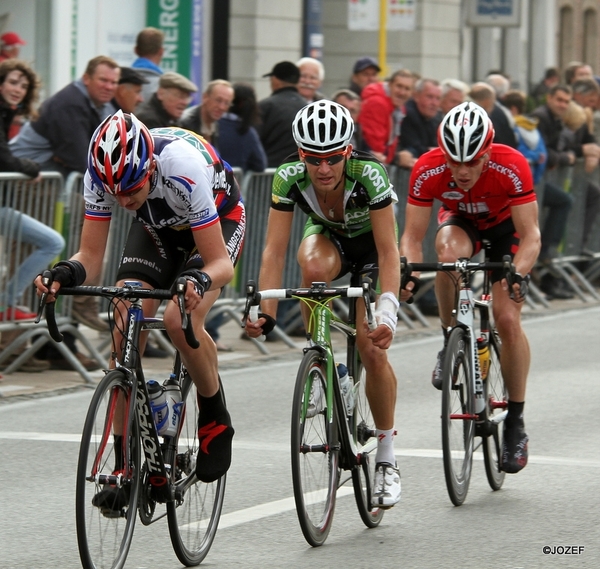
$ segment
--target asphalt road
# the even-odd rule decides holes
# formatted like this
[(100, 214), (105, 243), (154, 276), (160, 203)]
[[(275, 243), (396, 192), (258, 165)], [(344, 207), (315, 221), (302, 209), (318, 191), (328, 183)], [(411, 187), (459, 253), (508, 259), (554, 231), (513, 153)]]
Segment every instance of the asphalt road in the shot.
[[(399, 381), (396, 423), (399, 434), (395, 444), (403, 481), (403, 495), (400, 504), (385, 514), (379, 529), (367, 530), (361, 522), (350, 491), (340, 491), (333, 526), (326, 545), (315, 550), (306, 544), (299, 528), (293, 504), (289, 452), (289, 417), (293, 384), (299, 357), (224, 371), (222, 375), (236, 431), (233, 460), (219, 532), (203, 567), (218, 568), (342, 567), (421, 568), (596, 568), (600, 566), (599, 493), (600, 456), (599, 371), (600, 306), (526, 320), (533, 357), (526, 407), (526, 424), (530, 439), (530, 464), (519, 475), (507, 475), (503, 489), (494, 493), (489, 489), (480, 457), (476, 460), (467, 502), (458, 509), (451, 504), (446, 493), (441, 456), (440, 395), (428, 382), (440, 341), (436, 336), (398, 343), (389, 350)], [(2, 404), (0, 418), (0, 568), (75, 568), (79, 566), (74, 523), (74, 481), (79, 437), (91, 391), (85, 390), (67, 395)], [(138, 523), (126, 568), (180, 568), (170, 544), (165, 519), (147, 528)]]

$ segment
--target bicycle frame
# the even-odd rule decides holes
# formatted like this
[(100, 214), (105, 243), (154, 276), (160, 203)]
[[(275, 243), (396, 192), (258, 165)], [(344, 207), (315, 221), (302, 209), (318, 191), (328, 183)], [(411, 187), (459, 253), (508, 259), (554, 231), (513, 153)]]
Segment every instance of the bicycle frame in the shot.
[[(304, 302), (310, 309), (311, 313), (309, 323), (311, 345), (302, 350), (304, 354), (311, 350), (318, 351), (321, 357), (326, 360), (327, 378), (326, 395), (327, 423), (332, 429), (334, 399), (337, 410), (344, 410), (345, 406), (336, 372), (334, 377), (335, 361), (331, 337), (331, 326), (346, 334), (347, 344), (347, 363), (348, 373), (355, 379), (359, 355), (356, 346), (355, 314), (356, 302), (359, 297), (365, 298), (368, 321), (374, 322), (372, 314), (374, 309), (369, 283), (364, 283), (362, 287), (329, 287), (324, 283), (315, 282), (311, 288), (289, 289), (274, 289), (257, 292), (254, 283), (249, 283), (245, 319), (250, 313), (253, 320), (257, 317), (250, 310), (251, 305), (257, 309), (260, 299), (295, 299)], [(346, 427), (340, 428), (341, 438), (341, 447), (345, 451), (342, 463), (345, 469), (351, 469), (360, 464), (361, 452), (370, 452), (376, 448), (377, 442), (375, 437), (371, 437), (364, 447), (358, 448), (351, 437), (351, 428), (356, 428), (348, 420), (340, 421), (340, 426), (343, 422)], [(329, 306), (330, 301), (344, 297), (351, 299), (348, 324), (334, 314)], [(307, 383), (302, 414), (304, 420), (308, 408), (311, 385)], [(338, 416), (346, 418), (346, 412), (342, 411)], [(305, 452), (314, 452), (320, 449), (310, 448)]]

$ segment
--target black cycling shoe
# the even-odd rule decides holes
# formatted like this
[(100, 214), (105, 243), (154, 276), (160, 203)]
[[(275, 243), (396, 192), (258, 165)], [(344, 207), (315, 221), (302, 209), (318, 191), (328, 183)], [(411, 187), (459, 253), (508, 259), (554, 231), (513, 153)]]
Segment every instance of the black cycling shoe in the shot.
[(129, 505), (130, 497), (130, 488), (129, 483), (120, 487), (107, 485), (92, 498), (92, 505), (99, 508), (103, 511), (119, 512)]
[(501, 470), (507, 473), (516, 473), (523, 469), (526, 465), (528, 460), (528, 436), (525, 432), (523, 422), (512, 425), (505, 423), (504, 429)]
[(433, 371), (431, 380), (432, 384), (436, 389), (441, 390), (442, 388), (442, 371), (443, 363), (445, 355), (445, 348), (438, 352), (437, 357), (436, 365)]
[(200, 417), (198, 427), (199, 450), (196, 460), (196, 474), (199, 480), (206, 483), (214, 482), (227, 472), (231, 464), (232, 448), (232, 440), (234, 432), (229, 414), (225, 408), (219, 417), (207, 420)]

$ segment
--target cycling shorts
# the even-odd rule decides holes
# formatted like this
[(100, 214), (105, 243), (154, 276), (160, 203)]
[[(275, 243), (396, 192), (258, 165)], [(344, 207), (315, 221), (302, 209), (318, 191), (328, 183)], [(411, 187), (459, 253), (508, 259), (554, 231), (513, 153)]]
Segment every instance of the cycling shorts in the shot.
[[(204, 262), (197, 251), (192, 230), (188, 228), (155, 228), (134, 220), (130, 229), (117, 275), (117, 280), (140, 280), (146, 282), (154, 288), (169, 289), (182, 271), (186, 268), (204, 268)], [(237, 262), (243, 245), (246, 223), (244, 204), (239, 202), (236, 207), (219, 219), (227, 251), (234, 266)]]
[(373, 288), (379, 293), (379, 284), (378, 279), (379, 275), (378, 256), (373, 234), (371, 231), (352, 238), (341, 236), (333, 232), (327, 227), (309, 218), (304, 230), (303, 239), (311, 235), (322, 234), (334, 244), (340, 256), (341, 262), (341, 270), (334, 280), (338, 279), (349, 273), (353, 275), (359, 275), (362, 282), (362, 277), (367, 277), (371, 280)]
[[(441, 207), (438, 213), (438, 232), (442, 227), (449, 226), (456, 226), (462, 229), (470, 239), (473, 247), (472, 256), (476, 254), (481, 250), (483, 240), (490, 241), (490, 247), (488, 251), (488, 257), (490, 262), (502, 262), (504, 255), (510, 255), (513, 259), (519, 247), (520, 240), (511, 218), (485, 230), (479, 230), (476, 226), (474, 222), (457, 213)], [(504, 278), (503, 271), (499, 269), (491, 272), (491, 283), (497, 282)]]

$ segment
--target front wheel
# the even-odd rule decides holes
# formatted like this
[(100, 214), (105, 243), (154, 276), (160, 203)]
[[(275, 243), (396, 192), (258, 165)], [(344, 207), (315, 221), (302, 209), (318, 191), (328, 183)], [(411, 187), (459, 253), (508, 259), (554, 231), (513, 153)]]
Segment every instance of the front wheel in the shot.
[[(178, 440), (174, 478), (176, 489), (175, 501), (167, 503), (168, 526), (173, 548), (180, 562), (188, 567), (200, 564), (209, 551), (214, 540), (217, 530), (223, 504), (226, 484), (226, 475), (211, 483), (205, 483), (198, 480), (195, 474), (195, 462), (199, 447), (198, 436), (198, 405), (196, 388), (186, 372), (182, 384), (182, 393), (185, 403), (182, 413), (182, 425)], [(220, 390), (223, 394), (223, 385)]]
[(293, 487), (297, 514), (304, 537), (311, 546), (320, 546), (325, 542), (332, 524), (335, 505), (336, 493), (340, 470), (339, 465), (339, 442), (337, 434), (336, 408), (328, 409), (326, 400), (327, 378), (327, 363), (318, 351), (308, 351), (304, 356), (297, 375), (292, 406), (291, 439), (291, 458)]
[(472, 467), (475, 427), (471, 356), (471, 340), (464, 329), (457, 327), (452, 330), (446, 348), (442, 372), (442, 441), (444, 470), (447, 489), (450, 499), (455, 506), (460, 506), (465, 500), (468, 490)]
[(140, 475), (140, 448), (136, 416), (131, 418), (131, 432), (124, 436), (116, 433), (125, 433), (124, 425), (128, 424), (128, 413), (131, 408), (132, 391), (124, 374), (116, 370), (108, 372), (99, 383), (91, 400), (84, 426), (80, 447), (76, 481), (76, 528), (79, 551), (83, 569), (119, 569), (124, 566), (131, 542), (135, 525)]
[(490, 487), (495, 491), (499, 490), (503, 484), (505, 476), (505, 472), (501, 470), (503, 435), (503, 421), (506, 413), (508, 402), (507, 391), (505, 387), (500, 365), (500, 359), (501, 347), (500, 340), (495, 330), (491, 330), (489, 343), (490, 349), (490, 365), (488, 375), (484, 385), (484, 390), (487, 406), (487, 435), (483, 442), (483, 451), (486, 474)]
[(385, 510), (371, 505), (372, 486), (375, 473), (375, 455), (377, 447), (376, 430), (370, 407), (366, 395), (365, 387), (366, 383), (366, 374), (363, 366), (359, 361), (355, 374), (354, 382), (355, 404), (354, 414), (352, 420), (352, 433), (356, 447), (361, 456), (360, 464), (352, 470), (352, 475), (356, 504), (363, 523), (370, 528), (379, 526)]

